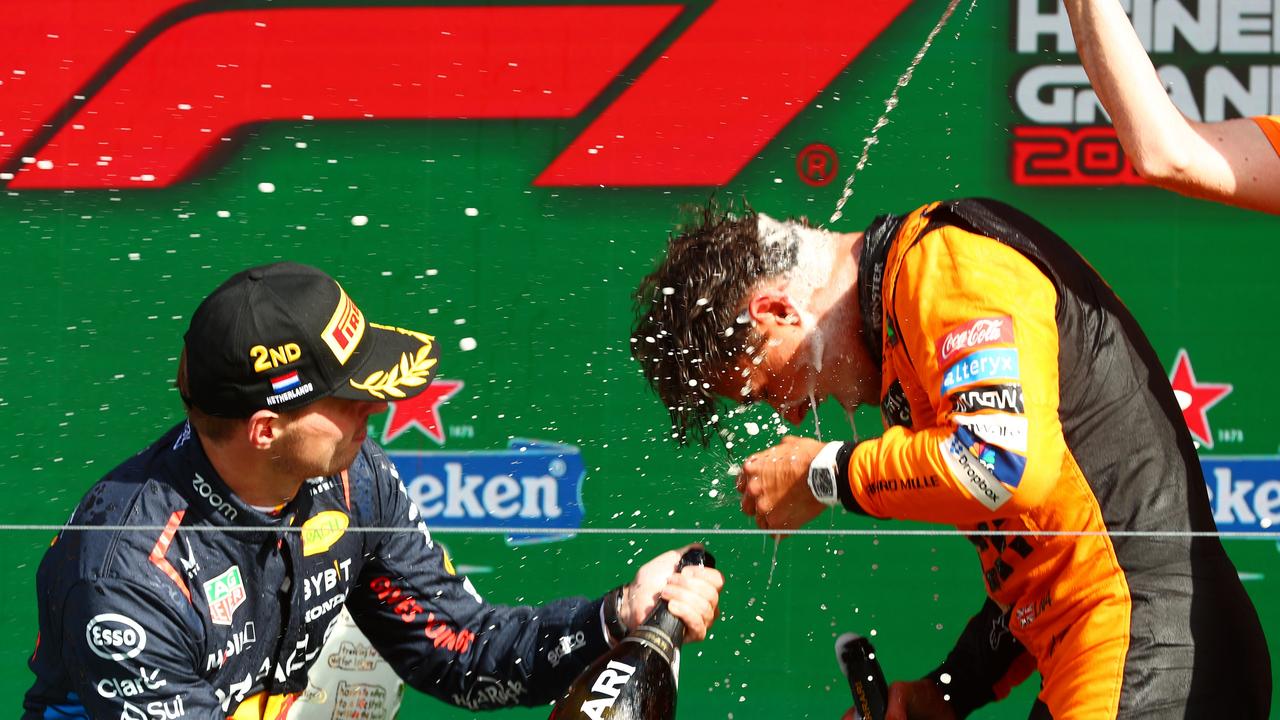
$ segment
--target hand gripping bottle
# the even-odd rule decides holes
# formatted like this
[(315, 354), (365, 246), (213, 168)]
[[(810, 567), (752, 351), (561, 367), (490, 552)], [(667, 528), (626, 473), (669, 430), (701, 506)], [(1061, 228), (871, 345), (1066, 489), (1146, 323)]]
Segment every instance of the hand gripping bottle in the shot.
[(846, 633), (837, 638), (835, 648), (838, 661), (850, 684), (854, 700), (854, 720), (883, 720), (886, 710), (888, 691), (884, 675), (876, 656), (875, 650), (869, 640), (854, 633)]
[[(678, 651), (683, 639), (684, 624), (669, 612), (666, 600), (661, 600), (642, 624), (633, 630), (613, 648), (600, 657), (573, 682), (566, 694), (554, 707), (549, 720), (672, 720), (675, 716), (677, 685), (676, 679)], [(676, 571), (688, 565), (715, 567), (714, 557), (702, 549), (695, 548), (685, 552)]]

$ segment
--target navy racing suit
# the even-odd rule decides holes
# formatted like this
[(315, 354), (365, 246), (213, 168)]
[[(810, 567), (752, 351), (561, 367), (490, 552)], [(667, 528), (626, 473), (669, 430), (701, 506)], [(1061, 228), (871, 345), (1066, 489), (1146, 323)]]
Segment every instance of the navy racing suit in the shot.
[(434, 542), (381, 447), (367, 439), (347, 473), (309, 480), (275, 517), (242, 503), (216, 474), (197, 437), (184, 422), (94, 485), (74, 512), (68, 527), (59, 534), (38, 569), (39, 635), (30, 666), (37, 678), (24, 699), (25, 718), (277, 718), (307, 685), (307, 674), (344, 604), (373, 645), (410, 686), (453, 704), (475, 709), (548, 703), (561, 695), (576, 676), (608, 647), (598, 599), (569, 598), (534, 607), (485, 603), (465, 577), (456, 575), (443, 549)]

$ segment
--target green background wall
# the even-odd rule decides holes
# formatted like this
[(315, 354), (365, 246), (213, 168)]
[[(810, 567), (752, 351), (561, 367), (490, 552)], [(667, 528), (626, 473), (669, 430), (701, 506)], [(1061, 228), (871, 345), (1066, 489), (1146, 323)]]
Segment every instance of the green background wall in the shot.
[[(578, 446), (587, 469), (581, 497), (587, 527), (621, 531), (514, 548), (494, 534), (438, 534), (491, 601), (536, 602), (567, 594), (599, 594), (657, 552), (691, 540), (706, 540), (729, 579), (713, 639), (686, 651), (680, 680), (682, 718), (836, 718), (850, 703), (831, 648), (841, 631), (873, 632), (890, 676), (916, 678), (940, 660), (983, 595), (973, 548), (962, 537), (793, 536), (775, 545), (762, 535), (640, 534), (627, 529), (754, 527), (736, 508), (723, 452), (676, 448), (667, 438), (667, 417), (629, 359), (630, 291), (658, 257), (680, 205), (705, 201), (711, 187), (535, 187), (532, 180), (626, 86), (631, 74), (614, 83), (579, 117), (563, 120), (279, 122), (257, 126), (216, 165), (168, 188), (150, 190), (8, 191), (0, 195), (0, 430), (0, 524), (59, 524), (91, 482), (181, 418), (180, 403), (170, 384), (183, 330), (198, 300), (230, 273), (252, 264), (285, 259), (317, 264), (337, 276), (370, 318), (434, 332), (444, 347), (441, 376), (466, 383), (440, 410), (449, 451), (502, 449), (515, 436)], [(1010, 181), (1010, 127), (1024, 122), (1009, 98), (1012, 81), (1030, 63), (1075, 62), (1070, 54), (1017, 55), (1013, 49), (1012, 3), (988, 1), (960, 7), (902, 93), (836, 230), (858, 231), (878, 212), (905, 212), (931, 200), (963, 195), (995, 196), (1028, 211), (1074, 243), (1127, 301), (1168, 367), (1185, 347), (1201, 380), (1233, 384), (1233, 391), (1207, 415), (1218, 439), (1208, 454), (1276, 455), (1280, 442), (1275, 413), (1277, 220), (1141, 187), (1027, 187)], [(885, 99), (943, 10), (942, 3), (913, 3), (720, 191), (772, 214), (826, 219)], [(35, 637), (34, 572), (52, 531), (9, 528), (4, 532), (0, 693), (16, 708), (31, 678), (24, 666)], [(1274, 538), (1227, 541), (1272, 639), (1280, 638), (1280, 558)], [(814, 188), (796, 176), (796, 153), (811, 143), (826, 143), (840, 155), (840, 178)], [(636, 61), (641, 70), (711, 3), (695, 1)], [(470, 717), (470, 713), (409, 693), (401, 716)], [(986, 708), (981, 717), (1024, 718), (1036, 688), (1030, 680), (1011, 701)], [(831, 515), (812, 527), (948, 529)], [(440, 450), (416, 430), (389, 442), (391, 450)], [(839, 411), (821, 417), (827, 438), (850, 432)], [(857, 418), (863, 436), (878, 432), (878, 415), (868, 408)], [(1205, 65), (1187, 51), (1159, 60)], [(511, 718), (546, 717), (537, 709), (505, 712)], [(1228, 65), (1276, 60), (1228, 57)]]

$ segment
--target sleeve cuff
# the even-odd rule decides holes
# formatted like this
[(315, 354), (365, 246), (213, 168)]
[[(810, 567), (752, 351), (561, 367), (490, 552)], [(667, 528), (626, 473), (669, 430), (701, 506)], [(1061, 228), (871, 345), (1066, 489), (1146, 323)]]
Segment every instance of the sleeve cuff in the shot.
[(628, 631), (621, 619), (619, 613), (619, 606), (621, 601), (622, 585), (610, 591), (601, 599), (599, 615), (602, 634), (609, 647), (614, 646), (626, 636)]
[(863, 515), (870, 515), (857, 501), (851, 488), (849, 467), (853, 452), (857, 444), (850, 442), (843, 443), (836, 454), (835, 463), (837, 496), (842, 506), (848, 511)]

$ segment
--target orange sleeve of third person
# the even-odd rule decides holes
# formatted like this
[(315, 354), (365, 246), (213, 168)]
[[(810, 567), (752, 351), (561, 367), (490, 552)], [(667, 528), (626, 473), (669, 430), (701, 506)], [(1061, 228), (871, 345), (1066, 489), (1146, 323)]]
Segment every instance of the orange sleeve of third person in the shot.
[(970, 524), (1023, 513), (1043, 502), (1058, 481), (1067, 451), (1058, 414), (1058, 336), (1055, 318), (1057, 295), (1050, 280), (1022, 254), (999, 242), (949, 225), (931, 231), (903, 252), (898, 269), (885, 272), (885, 295), (898, 336), (886, 353), (886, 371), (895, 373), (911, 403), (913, 428), (896, 426), (856, 447), (849, 460), (849, 488), (860, 507), (874, 516), (953, 524)]
[(1280, 155), (1280, 115), (1273, 115), (1271, 116), (1258, 116), (1252, 118), (1268, 139), (1278, 155)]

